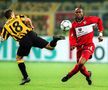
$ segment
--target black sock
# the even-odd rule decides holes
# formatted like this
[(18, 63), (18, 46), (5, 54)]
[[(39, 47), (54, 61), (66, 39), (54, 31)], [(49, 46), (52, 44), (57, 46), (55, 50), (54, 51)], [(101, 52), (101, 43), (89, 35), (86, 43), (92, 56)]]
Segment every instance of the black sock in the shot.
[(57, 43), (58, 39), (53, 39), (50, 43), (51, 48), (52, 47), (55, 47)]
[(24, 63), (19, 63), (18, 66), (25, 80), (27, 78), (28, 76), (28, 75), (26, 71), (26, 67)]

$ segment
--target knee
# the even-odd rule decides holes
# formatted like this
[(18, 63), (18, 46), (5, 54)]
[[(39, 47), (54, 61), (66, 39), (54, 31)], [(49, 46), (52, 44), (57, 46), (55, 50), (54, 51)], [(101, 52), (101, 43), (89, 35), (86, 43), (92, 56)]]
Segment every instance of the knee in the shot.
[(24, 57), (20, 56), (16, 56), (16, 61), (19, 63), (23, 63), (25, 61), (21, 59)]
[(80, 69), (84, 66), (83, 65), (82, 63), (79, 63), (79, 67)]
[(16, 60), (18, 60), (22, 59), (22, 57), (17, 55), (16, 58)]
[(84, 65), (85, 64), (87, 60), (83, 57), (81, 57), (78, 62), (79, 65)]
[(49, 50), (54, 50), (54, 47), (51, 47), (49, 43), (48, 46), (47, 44), (45, 48)]
[(84, 65), (82, 65), (81, 69), (80, 67), (80, 72), (83, 72), (84, 70)]
[(47, 49), (49, 50), (54, 50), (54, 48), (52, 47), (50, 48)]
[(79, 68), (82, 68), (84, 64), (83, 61), (80, 61), (78, 62)]

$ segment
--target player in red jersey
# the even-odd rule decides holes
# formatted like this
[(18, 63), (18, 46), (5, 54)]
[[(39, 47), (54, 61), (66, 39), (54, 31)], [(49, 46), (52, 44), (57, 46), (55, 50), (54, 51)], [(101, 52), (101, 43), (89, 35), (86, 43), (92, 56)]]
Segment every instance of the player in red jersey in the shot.
[(93, 42), (94, 31), (94, 27), (98, 27), (99, 35), (98, 39), (100, 43), (102, 40), (103, 42), (103, 26), (102, 21), (99, 17), (95, 16), (84, 16), (84, 13), (82, 8), (76, 8), (74, 12), (75, 16), (75, 19), (72, 24), (72, 28), (70, 29), (69, 38), (70, 46), (72, 51), (75, 47), (77, 50), (77, 64), (75, 66), (66, 76), (62, 78), (62, 82), (65, 82), (69, 79), (74, 75), (80, 71), (86, 78), (87, 81), (90, 86), (92, 83), (90, 76), (91, 78), (91, 72), (87, 70), (84, 64), (91, 58), (93, 53), (95, 49), (95, 46)]

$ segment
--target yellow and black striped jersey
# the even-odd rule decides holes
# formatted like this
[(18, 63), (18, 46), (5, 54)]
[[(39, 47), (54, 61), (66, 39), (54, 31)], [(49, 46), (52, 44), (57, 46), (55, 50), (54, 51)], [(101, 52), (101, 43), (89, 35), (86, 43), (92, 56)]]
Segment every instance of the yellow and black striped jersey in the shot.
[(10, 36), (14, 38), (16, 41), (20, 41), (29, 31), (32, 31), (32, 28), (28, 27), (27, 26), (24, 22), (24, 21), (26, 18), (27, 17), (22, 15), (18, 15), (14, 18), (11, 18), (7, 20), (7, 21), (3, 27), (1, 34), (5, 41), (9, 36)]

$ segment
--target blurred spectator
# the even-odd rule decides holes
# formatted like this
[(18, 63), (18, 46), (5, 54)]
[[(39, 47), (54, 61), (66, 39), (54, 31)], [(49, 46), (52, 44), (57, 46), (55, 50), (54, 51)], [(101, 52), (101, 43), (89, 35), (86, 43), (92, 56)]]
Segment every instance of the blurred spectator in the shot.
[[(73, 17), (71, 17), (70, 12), (72, 13), (72, 10), (79, 5), (81, 5), (83, 9), (84, 7), (85, 13), (86, 15), (90, 15), (97, 16), (101, 17), (103, 19), (104, 23), (103, 23), (105, 28), (104, 33), (104, 35), (108, 36), (108, 13), (107, 15), (108, 11), (107, 9), (108, 7), (108, 1), (104, 1), (102, 2), (98, 1), (94, 2), (92, 0), (88, 0), (84, 2), (79, 1), (79, 2), (75, 0), (71, 2), (50, 2), (52, 1), (48, 2), (37, 2), (34, 0), (29, 1), (27, 0), (28, 1), (21, 0), (15, 3), (12, 3), (7, 0), (3, 0), (5, 1), (0, 1), (0, 12), (6, 9), (11, 8), (17, 12), (21, 13), (21, 14), (25, 13), (30, 16), (33, 20), (34, 26), (36, 26), (36, 30), (38, 34), (43, 35), (48, 35), (48, 31), (49, 33), (50, 31), (48, 28), (48, 26), (52, 25), (53, 25), (52, 27), (54, 26), (52, 35), (55, 34), (60, 34), (62, 33), (60, 29), (60, 22), (64, 19), (68, 19), (72, 21), (73, 21)], [(3, 25), (4, 20), (3, 18), (1, 19), (0, 17), (0, 25)], [(51, 23), (48, 25), (48, 20), (50, 20)], [(97, 33), (94, 34), (97, 35)], [(52, 17), (54, 18), (51, 18)], [(52, 29), (51, 31), (52, 32)]]
[(48, 26), (47, 28), (48, 25), (47, 24), (48, 16), (47, 16), (43, 15), (45, 16), (33, 16), (31, 17), (35, 28), (35, 31), (40, 35), (47, 35), (47, 30)]
[(103, 22), (105, 30), (104, 33), (105, 36), (108, 36), (108, 13), (103, 14), (103, 18), (102, 16), (104, 22)]

